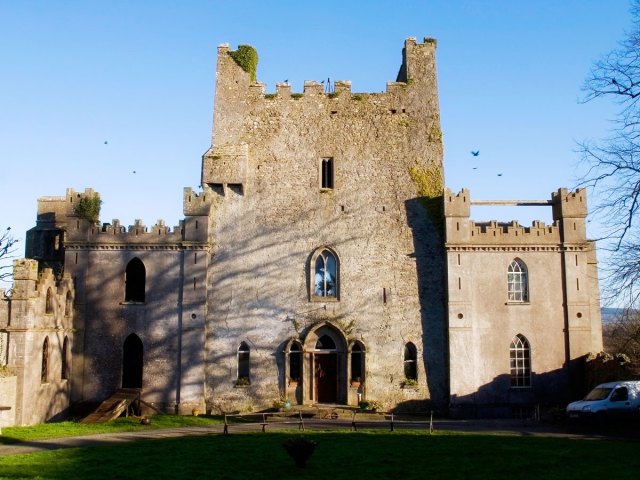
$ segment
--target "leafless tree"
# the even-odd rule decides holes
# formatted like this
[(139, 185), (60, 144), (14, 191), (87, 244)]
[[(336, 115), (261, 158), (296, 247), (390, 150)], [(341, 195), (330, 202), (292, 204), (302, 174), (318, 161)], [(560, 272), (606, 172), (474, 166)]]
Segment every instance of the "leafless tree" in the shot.
[(15, 252), (15, 244), (19, 241), (15, 239), (11, 233), (11, 227), (7, 227), (0, 236), (0, 280), (6, 280), (10, 278), (12, 274), (12, 265), (6, 262), (6, 260), (12, 259)]
[(599, 141), (585, 141), (580, 146), (582, 160), (587, 167), (581, 182), (583, 186), (593, 187), (596, 201), (595, 214), (602, 222), (604, 232), (598, 246), (605, 251), (604, 261), (601, 266), (605, 279), (604, 301), (615, 299), (625, 305), (637, 305), (640, 298), (640, 221), (639, 214), (640, 205), (640, 0), (631, 0), (632, 29), (614, 50), (595, 63), (583, 86), (585, 103), (602, 98), (610, 98), (621, 107), (618, 114), (612, 121), (612, 129), (607, 137)]
[(627, 368), (636, 375), (640, 374), (640, 312), (633, 309), (625, 309), (620, 311), (613, 321), (603, 326), (603, 339), (605, 351), (613, 354), (622, 353), (626, 355), (629, 359), (630, 363)]

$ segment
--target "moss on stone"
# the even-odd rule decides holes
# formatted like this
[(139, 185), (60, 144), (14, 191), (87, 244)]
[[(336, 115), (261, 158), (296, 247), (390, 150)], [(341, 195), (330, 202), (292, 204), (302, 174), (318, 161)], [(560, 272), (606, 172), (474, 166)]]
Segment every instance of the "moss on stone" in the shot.
[(252, 82), (257, 82), (257, 75), (258, 55), (256, 49), (249, 45), (239, 45), (237, 50), (233, 51), (228, 51), (228, 54), (232, 57), (236, 64), (242, 68), (245, 72), (249, 73)]
[(428, 37), (424, 38), (424, 43), (433, 44), (436, 48), (437, 46), (437, 39), (431, 37)]
[(99, 221), (99, 217), (102, 201), (98, 193), (94, 193), (94, 194), (82, 196), (74, 208), (74, 214), (80, 218), (84, 219), (92, 223), (96, 223)]
[(265, 94), (265, 99), (272, 100), (277, 98), (277, 94), (275, 93), (271, 93), (269, 94)]
[(303, 97), (303, 94), (301, 93), (292, 93), (291, 96), (294, 100), (297, 100)]
[(421, 202), (427, 211), (427, 213), (433, 225), (442, 232), (444, 224), (443, 219), (443, 192), (444, 186), (442, 166), (433, 166), (429, 168), (421, 167), (416, 165), (409, 169), (409, 173), (413, 181), (418, 188), (418, 192)]

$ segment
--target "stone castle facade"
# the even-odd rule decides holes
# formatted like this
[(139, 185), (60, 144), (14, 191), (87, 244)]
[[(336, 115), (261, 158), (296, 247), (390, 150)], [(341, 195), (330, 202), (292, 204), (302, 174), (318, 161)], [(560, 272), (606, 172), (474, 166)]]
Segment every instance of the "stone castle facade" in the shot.
[[(586, 238), (585, 221), (587, 210), (585, 192), (560, 190), (547, 202), (554, 215), (553, 226), (472, 222), (470, 193), (465, 190), (455, 195), (444, 187), (443, 156), (435, 62), (435, 40), (406, 40), (398, 79), (382, 93), (352, 93), (350, 82), (338, 81), (330, 92), (319, 82), (305, 82), (303, 94), (292, 93), (288, 83), (277, 84), (275, 94), (265, 94), (265, 85), (254, 80), (255, 72), (226, 46), (219, 46), (212, 145), (202, 160), (202, 192), (184, 189), (184, 219), (173, 230), (160, 221), (151, 228), (139, 222), (125, 229), (117, 220), (102, 225), (79, 217), (76, 204), (96, 192), (67, 190), (65, 196), (39, 199), (37, 224), (28, 234), (26, 259), (16, 266), (14, 293), (3, 302), (0, 330), (7, 336), (7, 365), (18, 372), (16, 399), (36, 394), (52, 399), (49, 409), (16, 407), (16, 424), (26, 424), (51, 418), (73, 403), (101, 401), (119, 387), (141, 387), (143, 400), (165, 410), (187, 413), (196, 408), (213, 412), (265, 408), (281, 396), (296, 404), (357, 404), (360, 399), (375, 399), (389, 408), (448, 410), (463, 413), (482, 409), (504, 415), (517, 408), (544, 402), (565, 402), (578, 375), (572, 365), (583, 355), (602, 348), (595, 249)], [(54, 291), (59, 305), (73, 305), (54, 320), (40, 313), (45, 288)], [(40, 377), (45, 336), (56, 363), (51, 372), (68, 368), (67, 376)]]

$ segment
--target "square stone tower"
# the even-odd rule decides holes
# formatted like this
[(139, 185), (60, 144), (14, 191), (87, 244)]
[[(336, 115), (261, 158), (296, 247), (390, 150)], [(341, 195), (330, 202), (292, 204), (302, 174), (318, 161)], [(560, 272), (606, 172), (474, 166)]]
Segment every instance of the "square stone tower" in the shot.
[(214, 192), (209, 224), (212, 254), (207, 283), (207, 400), (215, 409), (262, 404), (285, 394), (299, 403), (357, 403), (358, 395), (382, 401), (387, 407), (429, 399), (438, 403), (446, 402), (441, 194), (443, 189), (442, 148), (435, 64), (435, 39), (406, 40), (397, 82), (388, 82), (385, 93), (353, 93), (349, 81), (337, 81), (330, 85), (307, 80), (303, 93), (292, 93), (289, 83), (277, 84), (275, 94), (265, 94), (265, 85), (256, 81), (257, 51), (245, 45), (232, 52), (227, 45), (219, 46), (212, 147), (203, 157), (202, 182)]

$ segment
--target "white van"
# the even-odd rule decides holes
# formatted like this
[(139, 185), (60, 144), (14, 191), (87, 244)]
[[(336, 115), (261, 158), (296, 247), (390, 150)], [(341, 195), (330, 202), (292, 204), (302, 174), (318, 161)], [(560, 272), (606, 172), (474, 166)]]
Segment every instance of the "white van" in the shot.
[(566, 409), (568, 415), (570, 419), (611, 417), (609, 418), (630, 417), (636, 417), (640, 418), (640, 381), (619, 381), (601, 384), (596, 387), (582, 400), (570, 403)]

